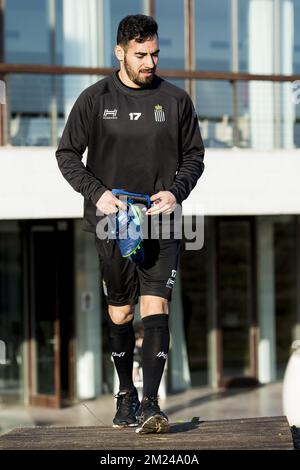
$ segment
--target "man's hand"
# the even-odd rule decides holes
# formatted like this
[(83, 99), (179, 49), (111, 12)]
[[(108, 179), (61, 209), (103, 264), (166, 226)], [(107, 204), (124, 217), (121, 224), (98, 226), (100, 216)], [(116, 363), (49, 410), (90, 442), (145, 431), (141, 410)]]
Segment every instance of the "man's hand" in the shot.
[(116, 197), (114, 196), (110, 190), (106, 190), (99, 199), (96, 204), (97, 209), (106, 215), (112, 214), (118, 212), (119, 208), (125, 210), (127, 209), (126, 205), (122, 202)]
[(147, 210), (146, 215), (156, 215), (161, 213), (164, 214), (169, 214), (173, 212), (176, 206), (176, 199), (174, 195), (169, 191), (161, 191), (151, 196), (151, 201), (155, 203), (152, 207)]

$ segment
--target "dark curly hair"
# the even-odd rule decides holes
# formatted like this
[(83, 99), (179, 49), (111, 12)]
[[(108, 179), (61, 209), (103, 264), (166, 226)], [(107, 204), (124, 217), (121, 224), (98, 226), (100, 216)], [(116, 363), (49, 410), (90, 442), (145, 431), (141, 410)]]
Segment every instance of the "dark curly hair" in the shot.
[(127, 46), (130, 40), (134, 39), (138, 42), (143, 43), (148, 39), (153, 37), (157, 35), (158, 27), (157, 23), (151, 16), (143, 15), (129, 15), (122, 19), (118, 26), (117, 35), (117, 43), (123, 46)]

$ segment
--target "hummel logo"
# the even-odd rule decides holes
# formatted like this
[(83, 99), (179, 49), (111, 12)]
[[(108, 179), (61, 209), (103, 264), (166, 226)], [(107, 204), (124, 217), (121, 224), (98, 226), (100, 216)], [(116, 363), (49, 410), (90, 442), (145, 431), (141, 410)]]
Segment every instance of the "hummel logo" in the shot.
[(162, 350), (161, 352), (160, 352), (155, 356), (158, 357), (164, 357), (162, 358), (167, 359), (168, 354), (163, 352)]
[(117, 119), (117, 109), (111, 110), (105, 109), (103, 115), (103, 119)]
[(125, 352), (119, 352), (121, 353), (113, 352), (112, 352), (111, 356), (114, 357), (121, 357), (125, 356)]

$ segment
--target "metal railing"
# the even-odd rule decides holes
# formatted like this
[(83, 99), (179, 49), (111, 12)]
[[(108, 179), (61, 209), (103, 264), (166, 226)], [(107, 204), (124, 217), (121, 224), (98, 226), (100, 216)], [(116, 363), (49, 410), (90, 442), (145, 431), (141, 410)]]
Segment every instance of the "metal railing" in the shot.
[[(229, 147), (258, 147), (265, 137), (268, 148), (299, 147), (297, 136), (300, 127), (300, 113), (292, 101), (292, 83), (300, 80), (300, 75), (269, 75), (242, 73), (207, 71), (158, 69), (158, 75), (182, 85), (191, 95), (196, 107), (203, 136), (206, 146)], [(66, 119), (66, 108), (63, 104), (67, 98), (69, 102), (74, 101), (84, 87), (84, 77), (95, 81), (112, 73), (115, 69), (106, 67), (82, 67), (70, 66), (0, 63), (0, 79), (6, 83), (7, 101), (5, 105), (0, 105), (0, 145), (51, 145), (56, 146)], [(36, 137), (32, 138), (32, 130), (35, 129)], [(27, 136), (23, 132), (30, 132)]]

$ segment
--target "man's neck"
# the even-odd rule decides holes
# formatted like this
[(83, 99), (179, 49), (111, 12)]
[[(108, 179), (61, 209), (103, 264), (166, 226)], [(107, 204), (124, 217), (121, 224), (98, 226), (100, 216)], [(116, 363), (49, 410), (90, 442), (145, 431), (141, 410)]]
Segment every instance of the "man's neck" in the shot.
[(118, 73), (118, 76), (122, 83), (128, 87), (138, 89), (142, 87), (138, 85), (131, 81), (126, 73), (126, 72), (121, 69), (120, 69)]

